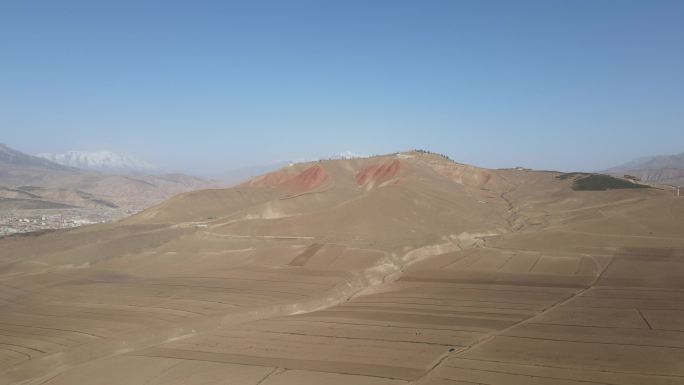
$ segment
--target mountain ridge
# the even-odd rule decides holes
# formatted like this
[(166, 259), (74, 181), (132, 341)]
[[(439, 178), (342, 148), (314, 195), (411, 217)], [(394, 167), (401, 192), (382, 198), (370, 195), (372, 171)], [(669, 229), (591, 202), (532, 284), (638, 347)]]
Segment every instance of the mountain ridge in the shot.
[(1, 319), (12, 346), (25, 347), (26, 355), (1, 350), (0, 381), (4, 384), (87, 385), (236, 383), (248, 385), (296, 385), (343, 384), (376, 385), (469, 383), (501, 385), (562, 383), (673, 384), (684, 375), (682, 355), (671, 348), (682, 345), (681, 336), (673, 334), (684, 326), (681, 315), (684, 263), (684, 200), (656, 188), (585, 190), (573, 189), (574, 180), (585, 175), (518, 169), (489, 169), (458, 163), (436, 154), (411, 151), (380, 156), (293, 164), (231, 188), (193, 191), (175, 196), (124, 220), (61, 232), (0, 239)]
[(129, 155), (116, 153), (108, 150), (99, 150), (97, 151), (70, 151), (63, 153), (40, 153), (35, 156), (66, 166), (87, 170), (111, 173), (122, 172), (148, 172), (158, 170), (158, 167)]
[(638, 158), (621, 165), (609, 168), (603, 172), (617, 176), (627, 175), (634, 176), (644, 181), (654, 183), (674, 185), (680, 185), (684, 184), (684, 152), (679, 154), (667, 155), (660, 155)]
[[(130, 215), (178, 194), (199, 189), (225, 187), (222, 183), (217, 181), (178, 173), (160, 174), (159, 175), (127, 172), (119, 173), (85, 170), (60, 164), (41, 157), (29, 155), (3, 144), (0, 148), (0, 221), (0, 235), (17, 231), (32, 231), (63, 226), (63, 219), (56, 219), (48, 224), (42, 217), (59, 218), (66, 216), (73, 219), (72, 223), (88, 223), (115, 220)], [(37, 223), (46, 225), (27, 225), (17, 219), (30, 219)], [(3, 225), (8, 226), (3, 231)]]
[(3, 170), (11, 167), (36, 168), (41, 168), (60, 171), (75, 171), (74, 167), (69, 167), (52, 161), (48, 159), (43, 158), (27, 154), (12, 148), (3, 143), (0, 143), (0, 166)]

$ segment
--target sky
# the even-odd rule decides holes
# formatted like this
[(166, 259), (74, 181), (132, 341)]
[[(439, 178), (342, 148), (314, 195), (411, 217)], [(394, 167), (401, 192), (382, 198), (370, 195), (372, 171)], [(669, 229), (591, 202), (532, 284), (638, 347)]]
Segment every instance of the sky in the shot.
[(488, 167), (526, 167), (567, 171), (599, 170), (646, 155), (681, 153), (684, 149), (684, 0), (464, 1), (346, 0), (284, 1), (51, 1), (0, 1), (0, 142), (29, 153), (106, 149), (126, 153), (168, 169), (204, 175), (281, 160), (326, 157), (346, 151), (367, 155), (421, 148), (446, 154), (458, 161)]

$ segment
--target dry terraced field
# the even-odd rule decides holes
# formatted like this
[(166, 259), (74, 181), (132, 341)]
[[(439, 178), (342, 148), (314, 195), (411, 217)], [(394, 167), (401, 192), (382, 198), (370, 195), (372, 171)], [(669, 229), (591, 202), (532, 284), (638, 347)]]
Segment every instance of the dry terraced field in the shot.
[(0, 238), (0, 384), (49, 385), (137, 385), (184, 384), (297, 385), (301, 384), (558, 385), (671, 385), (684, 383), (684, 199), (676, 199), (669, 191), (649, 188), (575, 192), (571, 180), (558, 179), (558, 173), (517, 170), (487, 170), (455, 163), (431, 154), (405, 153), (391, 156), (296, 165), (237, 188), (186, 193), (121, 222), (40, 235)]

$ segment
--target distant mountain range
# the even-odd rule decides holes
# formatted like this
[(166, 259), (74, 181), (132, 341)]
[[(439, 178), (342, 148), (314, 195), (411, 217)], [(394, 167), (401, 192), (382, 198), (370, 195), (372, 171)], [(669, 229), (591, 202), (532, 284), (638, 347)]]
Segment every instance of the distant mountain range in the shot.
[(41, 158), (29, 155), (13, 149), (0, 142), (0, 178), (4, 172), (5, 173), (16, 167), (20, 167), (27, 170), (32, 169), (50, 171), (75, 171), (70, 167), (66, 167), (57, 163)]
[(107, 150), (100, 150), (98, 151), (71, 151), (64, 153), (45, 153), (37, 154), (37, 157), (43, 158), (59, 164), (80, 169), (112, 173), (149, 172), (159, 169), (155, 166), (128, 155), (120, 154)]
[[(225, 185), (217, 181), (181, 174), (167, 174), (153, 175), (139, 173), (150, 167), (147, 163), (106, 151), (89, 153), (85, 152), (72, 152), (65, 154), (53, 154), (52, 158), (61, 162), (51, 161), (45, 153), (42, 157), (28, 155), (0, 143), (0, 202), (0, 208), (9, 209), (15, 207), (57, 207), (63, 205), (80, 208), (100, 208), (104, 209), (119, 208), (139, 210), (162, 201), (176, 194), (201, 189), (222, 187)], [(109, 173), (93, 171), (107, 170)], [(122, 173), (114, 173), (117, 169)], [(26, 202), (32, 200), (41, 202)], [(130, 174), (133, 170), (137, 174)]]
[(609, 174), (622, 176), (623, 175), (632, 175), (644, 181), (655, 183), (675, 185), (684, 185), (684, 152), (676, 155), (661, 155), (639, 158), (619, 166), (613, 167), (604, 171)]

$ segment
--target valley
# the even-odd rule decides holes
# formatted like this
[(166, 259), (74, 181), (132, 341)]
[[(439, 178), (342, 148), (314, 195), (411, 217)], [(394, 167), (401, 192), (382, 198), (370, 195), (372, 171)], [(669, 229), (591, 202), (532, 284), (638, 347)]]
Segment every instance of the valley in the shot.
[(250, 385), (325, 384), (462, 384), (679, 384), (683, 378), (684, 326), (681, 322), (684, 266), (684, 201), (658, 188), (625, 188), (590, 191), (572, 189), (576, 177), (553, 172), (510, 169), (490, 170), (457, 163), (429, 152), (410, 152), (367, 158), (295, 164), (232, 188), (184, 193), (121, 221), (26, 238), (0, 239), (0, 384), (202, 384), (226, 381)]
[[(0, 236), (23, 233), (76, 227), (88, 224), (112, 222), (129, 216), (179, 193), (205, 188), (224, 187), (221, 182), (180, 174), (120, 174), (81, 169), (17, 151), (0, 143)], [(98, 167), (107, 171), (126, 171), (137, 163), (128, 164), (110, 153), (97, 154)], [(110, 167), (103, 161), (113, 157), (114, 164)], [(80, 154), (82, 164), (89, 164)]]

